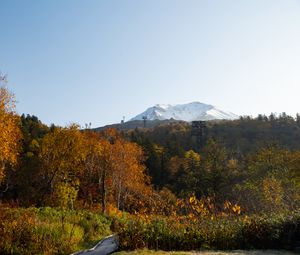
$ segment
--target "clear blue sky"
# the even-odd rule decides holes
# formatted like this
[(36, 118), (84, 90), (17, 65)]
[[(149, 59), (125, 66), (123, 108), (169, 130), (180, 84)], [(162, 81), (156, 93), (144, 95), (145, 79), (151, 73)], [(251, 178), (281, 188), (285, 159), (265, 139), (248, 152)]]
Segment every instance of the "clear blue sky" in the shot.
[(76, 122), (82, 125), (91, 122), (93, 127), (120, 121), (123, 115), (128, 119), (157, 103), (168, 103), (172, 104), (198, 101), (215, 105), (224, 110), (228, 110), (241, 115), (255, 115), (259, 113), (286, 112), (293, 115), (300, 110), (300, 0), (294, 0), (205, 0), (130, 0), (94, 0), (45, 0), (41, 1), (35, 0), (0, 0), (0, 69), (2, 73), (8, 74), (9, 86), (16, 95), (18, 101), (17, 108), (19, 113), (34, 114), (47, 124), (53, 123), (63, 125)]

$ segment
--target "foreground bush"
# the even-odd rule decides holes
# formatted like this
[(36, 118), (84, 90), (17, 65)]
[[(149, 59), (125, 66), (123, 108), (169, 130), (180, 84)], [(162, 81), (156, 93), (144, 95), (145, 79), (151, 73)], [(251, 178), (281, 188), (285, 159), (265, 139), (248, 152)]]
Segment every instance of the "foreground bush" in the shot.
[(68, 211), (50, 208), (2, 208), (0, 210), (0, 254), (6, 255), (13, 254), (69, 254), (75, 251), (91, 247), (103, 237), (111, 234), (111, 230), (119, 235), (121, 250), (132, 250), (142, 248), (166, 250), (183, 250), (216, 249), (221, 250), (244, 249), (293, 249), (299, 245), (300, 227), (300, 212), (253, 216), (235, 215), (211, 215), (195, 217), (191, 215), (185, 216), (168, 216), (132, 215), (118, 211), (110, 212), (110, 216), (104, 216), (87, 211)]
[(277, 215), (252, 216), (210, 217), (205, 217), (197, 219), (186, 217), (154, 217), (130, 216), (115, 219), (113, 226), (114, 231), (119, 233), (121, 249), (128, 250), (143, 248), (167, 250), (186, 250), (209, 249), (231, 250), (232, 249), (294, 249), (299, 241), (300, 231), (300, 212)]
[(110, 234), (110, 221), (103, 216), (84, 211), (67, 211), (48, 208), (43, 208), (39, 209), (35, 208), (22, 209), (18, 208), (0, 208), (0, 254), (6, 255), (7, 254), (69, 254), (74, 251), (89, 247), (99, 240), (103, 237)]

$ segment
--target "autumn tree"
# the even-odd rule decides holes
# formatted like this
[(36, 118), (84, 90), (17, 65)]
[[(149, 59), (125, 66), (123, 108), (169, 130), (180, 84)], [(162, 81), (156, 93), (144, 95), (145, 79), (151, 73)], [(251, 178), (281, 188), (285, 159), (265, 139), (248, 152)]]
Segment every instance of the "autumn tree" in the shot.
[(141, 148), (136, 144), (126, 141), (123, 139), (117, 139), (113, 147), (113, 155), (112, 182), (116, 203), (117, 209), (124, 209), (125, 202), (129, 195), (134, 196), (138, 199), (140, 199), (149, 180), (145, 173), (145, 168), (143, 164), (142, 164), (145, 159), (144, 154)]
[(115, 129), (107, 129), (101, 134), (100, 143), (101, 153), (99, 159), (100, 160), (97, 174), (99, 182), (102, 201), (102, 208), (103, 212), (106, 212), (107, 202), (119, 209), (127, 209), (131, 206), (125, 206), (125, 204), (130, 204), (129, 200), (141, 199), (145, 190), (149, 189), (149, 179), (145, 172), (145, 167), (143, 163), (145, 159), (143, 150), (137, 144), (127, 141), (118, 134)]
[(251, 155), (249, 155), (246, 164), (247, 177), (242, 183), (238, 185), (238, 193), (243, 206), (252, 211), (269, 211), (281, 209), (292, 203), (291, 198), (296, 190), (296, 183), (293, 177), (293, 168), (299, 169), (298, 165), (299, 161), (298, 155), (276, 145), (270, 145), (261, 149), (257, 152)]
[[(8, 168), (16, 165), (18, 157), (20, 150), (20, 144), (21, 134), (19, 126), (19, 117), (15, 111), (15, 99), (13, 94), (7, 89), (6, 85), (7, 81), (5, 76), (0, 76), (0, 184), (4, 182), (5, 180), (8, 181)], [(8, 184), (6, 181), (6, 189), (8, 188)]]
[(81, 189), (83, 198), (88, 200), (90, 206), (95, 202), (101, 201), (102, 212), (105, 213), (106, 211), (107, 198), (111, 189), (112, 183), (112, 174), (113, 162), (112, 158), (113, 154), (113, 145), (117, 137), (117, 132), (112, 129), (108, 129), (101, 134), (97, 133), (87, 130), (83, 133), (84, 141), (84, 148), (86, 155), (84, 162), (84, 169), (80, 177), (81, 181)]
[(83, 137), (76, 125), (72, 125), (72, 126), (65, 128), (58, 127), (44, 137), (42, 142), (40, 156), (42, 163), (41, 179), (43, 186), (43, 192), (49, 200), (50, 204), (56, 205), (62, 207), (68, 207), (72, 208), (75, 200), (76, 200), (79, 187), (79, 176), (84, 166), (84, 161), (86, 154), (83, 144)]
[(94, 202), (99, 202), (101, 198), (102, 182), (103, 172), (102, 174), (103, 169), (102, 160), (103, 152), (103, 148), (101, 142), (101, 138), (99, 134), (100, 133), (92, 132), (89, 130), (85, 130), (83, 133), (84, 143), (84, 147), (86, 155), (84, 162), (84, 169), (81, 173), (80, 178), (80, 195), (82, 199), (83, 197), (84, 204), (89, 206), (89, 207), (93, 206)]

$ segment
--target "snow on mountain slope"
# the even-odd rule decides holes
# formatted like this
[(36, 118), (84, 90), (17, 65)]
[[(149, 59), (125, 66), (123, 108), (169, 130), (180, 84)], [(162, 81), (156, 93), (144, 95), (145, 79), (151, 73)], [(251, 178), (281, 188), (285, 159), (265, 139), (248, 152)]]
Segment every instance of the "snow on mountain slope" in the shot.
[(154, 106), (147, 109), (147, 110), (131, 119), (132, 120), (143, 120), (143, 117), (145, 117), (149, 120), (162, 120), (171, 119), (187, 121), (187, 122), (199, 120), (204, 120), (228, 119), (230, 120), (237, 119), (239, 116), (230, 112), (223, 111), (211, 105), (205, 104), (198, 102), (191, 102), (193, 103), (173, 105), (158, 104)]

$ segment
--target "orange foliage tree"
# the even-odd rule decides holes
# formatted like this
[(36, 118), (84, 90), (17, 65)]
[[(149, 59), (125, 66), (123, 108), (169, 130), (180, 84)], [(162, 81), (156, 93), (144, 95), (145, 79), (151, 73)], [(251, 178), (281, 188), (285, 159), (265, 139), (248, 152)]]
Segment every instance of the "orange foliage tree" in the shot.
[(56, 128), (44, 137), (41, 144), (40, 157), (42, 164), (40, 174), (41, 185), (46, 201), (50, 204), (62, 207), (73, 207), (73, 203), (77, 198), (77, 194), (85, 206), (93, 206), (101, 203), (102, 213), (107, 212), (107, 204), (117, 209), (125, 210), (130, 209), (130, 205), (136, 204), (142, 199), (147, 200), (151, 190), (149, 178), (145, 172), (145, 167), (143, 163), (145, 159), (143, 151), (137, 144), (128, 141), (123, 138), (113, 129), (108, 129), (101, 133), (96, 133), (90, 130), (80, 131), (75, 125), (68, 128)]
[(85, 142), (85, 150), (87, 151), (84, 170), (81, 177), (81, 195), (84, 200), (88, 199), (91, 205), (94, 201), (97, 202), (100, 198), (103, 213), (107, 211), (107, 203), (118, 209), (128, 209), (130, 206), (126, 206), (130, 201), (140, 199), (147, 189), (151, 189), (148, 176), (145, 173), (145, 167), (143, 164), (144, 159), (144, 154), (142, 150), (137, 144), (129, 142), (120, 136), (115, 129), (108, 129), (100, 134), (88, 131), (84, 132)]
[(6, 172), (7, 166), (12, 166), (16, 165), (20, 149), (21, 132), (19, 126), (19, 117), (15, 111), (15, 99), (13, 94), (9, 92), (6, 86), (6, 78), (0, 75), (0, 85), (3, 84), (0, 88), (0, 184), (4, 181), (7, 174)]
[(100, 198), (99, 193), (101, 189), (102, 171), (103, 167), (102, 166), (102, 162), (103, 148), (100, 142), (100, 136), (98, 133), (88, 130), (83, 132), (84, 144), (86, 155), (84, 162), (84, 169), (81, 173), (80, 178), (80, 198), (84, 198), (83, 199), (84, 204), (89, 206), (89, 207), (93, 206), (94, 202), (98, 202)]
[(137, 199), (141, 199), (141, 197), (149, 186), (148, 187), (149, 179), (145, 173), (145, 167), (142, 163), (145, 159), (142, 149), (136, 144), (126, 141), (122, 139), (117, 139), (113, 147), (113, 156), (112, 181), (113, 179), (112, 186), (114, 195), (117, 209), (123, 209), (127, 200), (129, 196), (134, 197)]

